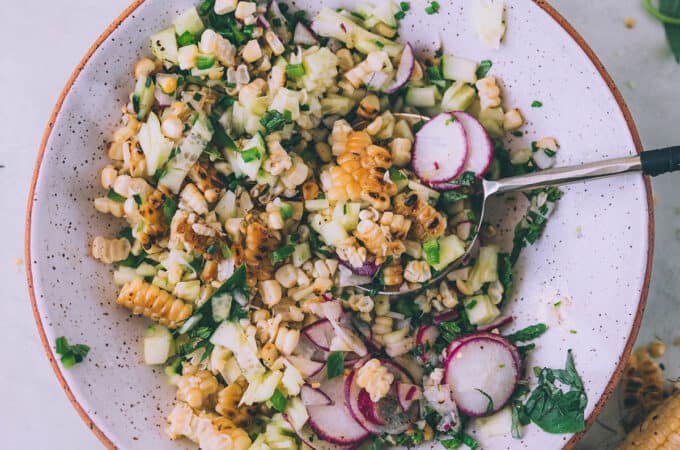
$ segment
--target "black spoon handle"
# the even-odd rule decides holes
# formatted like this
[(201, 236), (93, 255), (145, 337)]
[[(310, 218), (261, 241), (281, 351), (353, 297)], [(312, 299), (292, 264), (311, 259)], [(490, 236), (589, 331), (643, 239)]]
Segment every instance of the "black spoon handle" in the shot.
[(648, 151), (643, 152), (640, 157), (641, 161), (642, 172), (647, 175), (654, 176), (675, 171), (680, 170), (680, 146), (674, 146), (661, 149)]

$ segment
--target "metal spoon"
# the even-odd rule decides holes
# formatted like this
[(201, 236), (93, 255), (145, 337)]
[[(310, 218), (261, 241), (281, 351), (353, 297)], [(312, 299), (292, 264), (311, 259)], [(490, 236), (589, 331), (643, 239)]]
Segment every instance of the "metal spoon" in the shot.
[[(640, 155), (606, 160), (576, 166), (557, 168), (496, 180), (481, 179), (478, 186), (482, 200), (481, 212), (476, 229), (480, 230), (484, 219), (487, 200), (493, 195), (520, 191), (524, 191), (579, 182), (629, 173), (640, 173), (644, 175), (655, 176), (665, 173), (680, 170), (680, 145), (661, 149), (646, 151)], [(465, 254), (448, 266), (435, 277), (419, 288), (399, 291), (378, 291), (377, 294), (391, 296), (400, 296), (416, 293), (440, 281), (469, 255), (478, 237), (478, 232), (469, 244)], [(429, 117), (416, 114), (394, 113), (394, 117), (418, 121), (428, 121)], [(377, 292), (368, 286), (356, 286), (365, 291)]]

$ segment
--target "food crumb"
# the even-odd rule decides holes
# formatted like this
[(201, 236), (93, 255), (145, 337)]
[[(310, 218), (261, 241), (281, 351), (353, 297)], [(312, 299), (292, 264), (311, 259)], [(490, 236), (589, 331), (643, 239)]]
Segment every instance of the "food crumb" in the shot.
[(626, 83), (628, 87), (628, 88), (632, 90), (635, 89), (636, 86), (634, 82), (630, 80)]
[(649, 354), (654, 358), (662, 358), (665, 353), (665, 343), (658, 339), (656, 339), (649, 344), (648, 349)]
[(675, 339), (673, 344), (675, 345), (673, 346), (677, 346), (680, 347), (680, 337), (679, 337)]
[(581, 226), (580, 225), (576, 227), (576, 237), (578, 238), (582, 238), (583, 236), (583, 231)]
[(635, 27), (636, 23), (636, 19), (632, 17), (628, 17), (624, 18), (624, 25), (627, 27), (625, 28), (631, 29)]
[(23, 260), (19, 258), (15, 258), (15, 264), (18, 268), (19, 267), (22, 265), (23, 265)]

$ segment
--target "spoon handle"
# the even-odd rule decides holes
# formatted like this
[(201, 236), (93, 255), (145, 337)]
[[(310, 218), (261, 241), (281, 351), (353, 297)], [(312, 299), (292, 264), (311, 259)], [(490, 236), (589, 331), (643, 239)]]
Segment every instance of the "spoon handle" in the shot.
[(485, 195), (528, 190), (566, 184), (634, 172), (641, 172), (646, 175), (654, 176), (664, 173), (680, 170), (680, 146), (642, 152), (641, 156), (634, 156), (589, 163), (577, 166), (558, 168), (492, 181), (485, 182)]

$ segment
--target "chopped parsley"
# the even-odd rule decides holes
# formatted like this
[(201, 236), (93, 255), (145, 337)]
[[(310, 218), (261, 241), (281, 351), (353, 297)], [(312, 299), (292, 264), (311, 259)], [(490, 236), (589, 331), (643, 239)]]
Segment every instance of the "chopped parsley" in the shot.
[(273, 408), (278, 412), (282, 412), (286, 409), (288, 401), (287, 399), (279, 389), (275, 389), (274, 393), (270, 399)]
[(124, 203), (126, 199), (125, 197), (117, 193), (112, 189), (110, 189), (107, 194), (107, 198), (108, 198), (118, 203)]
[(327, 364), (327, 375), (329, 379), (336, 377), (343, 374), (344, 370), (344, 353), (340, 351), (336, 351), (331, 353), (328, 357)]
[(493, 64), (491, 60), (482, 60), (479, 65), (477, 70), (476, 73), (477, 78), (484, 78), (488, 73), (492, 67)]
[(260, 122), (265, 128), (268, 134), (269, 133), (282, 130), (286, 124), (290, 122), (285, 115), (275, 109), (270, 111), (266, 112), (260, 120)]
[(548, 328), (546, 324), (540, 323), (535, 325), (529, 326), (505, 337), (511, 342), (524, 342), (536, 339), (546, 332)]
[(285, 70), (287, 77), (292, 78), (298, 78), (303, 77), (306, 73), (305, 69), (303, 64), (288, 64)]
[(171, 197), (165, 197), (163, 205), (163, 215), (167, 223), (171, 223), (177, 209), (177, 204), (175, 200)]
[(538, 101), (539, 100), (535, 100), (531, 103), (531, 107), (534, 108), (539, 108), (543, 106), (542, 102)]
[(429, 15), (432, 15), (438, 13), (440, 9), (440, 4), (436, 1), (432, 1), (429, 6), (425, 8), (425, 12)]
[(270, 257), (272, 264), (276, 264), (281, 261), (285, 259), (293, 254), (295, 249), (295, 246), (291, 244), (286, 244), (288, 245), (283, 246), (272, 252)]
[(376, 46), (381, 49), (384, 48), (385, 45), (382, 42), (378, 40), (376, 40), (375, 43)]
[(87, 355), (90, 349), (88, 345), (80, 344), (70, 345), (65, 337), (61, 336), (56, 339), (55, 344), (55, 349), (58, 355), (60, 355), (60, 360), (64, 368), (71, 368), (76, 364), (82, 362)]

